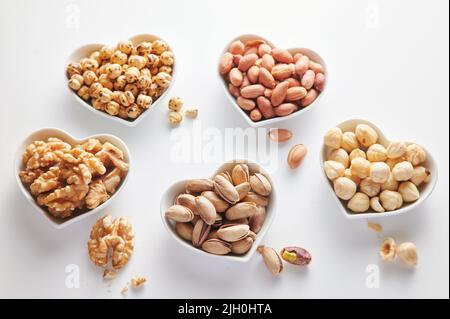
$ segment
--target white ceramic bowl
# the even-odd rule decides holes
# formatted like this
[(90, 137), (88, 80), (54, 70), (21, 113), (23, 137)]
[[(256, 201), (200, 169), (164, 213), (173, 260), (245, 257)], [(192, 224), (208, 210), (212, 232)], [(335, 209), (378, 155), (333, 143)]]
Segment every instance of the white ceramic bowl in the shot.
[(264, 170), (262, 166), (253, 161), (240, 159), (227, 162), (219, 167), (212, 176), (212, 177), (224, 171), (229, 171), (230, 173), (235, 164), (242, 163), (248, 164), (251, 173), (259, 172), (265, 175), (269, 180), (272, 185), (272, 192), (270, 196), (270, 202), (266, 209), (266, 219), (260, 231), (257, 235), (256, 239), (251, 249), (245, 254), (240, 256), (234, 255), (229, 255), (221, 256), (208, 253), (198, 248), (194, 247), (191, 243), (186, 241), (179, 237), (175, 230), (175, 223), (165, 218), (165, 212), (169, 207), (173, 205), (175, 200), (178, 195), (185, 192), (185, 186), (189, 180), (180, 181), (175, 183), (166, 190), (162, 197), (160, 207), (160, 211), (163, 224), (174, 240), (187, 249), (198, 255), (206, 255), (212, 258), (218, 258), (224, 260), (232, 260), (242, 262), (248, 261), (255, 252), (257, 248), (260, 244), (262, 239), (272, 224), (276, 210), (276, 188), (273, 181), (268, 173)]
[(106, 134), (98, 134), (80, 139), (75, 138), (64, 131), (54, 128), (44, 128), (29, 135), (20, 145), (17, 151), (15, 159), (15, 176), (20, 189), (26, 198), (42, 216), (58, 229), (63, 228), (71, 224), (79, 221), (100, 211), (105, 208), (113, 202), (124, 187), (128, 179), (129, 171), (114, 194), (105, 202), (94, 209), (89, 210), (84, 213), (70, 217), (65, 219), (57, 218), (50, 214), (45, 208), (38, 205), (29, 191), (20, 180), (19, 173), (24, 167), (22, 160), (22, 156), (27, 146), (37, 140), (45, 140), (50, 137), (56, 137), (72, 145), (74, 145), (82, 143), (90, 138), (95, 138), (103, 142), (109, 142), (119, 148), (124, 154), (124, 159), (128, 164), (131, 169), (131, 157), (128, 148), (122, 140), (112, 135)]
[[(269, 119), (262, 120), (257, 122), (252, 121), (247, 113), (239, 107), (234, 96), (229, 92), (227, 83), (222, 75), (218, 71), (217, 73), (225, 93), (232, 104), (244, 118), (251, 127), (259, 127), (265, 125), (272, 125), (281, 122), (286, 121), (299, 116), (303, 114), (315, 106), (325, 92), (329, 77), (329, 73), (326, 64), (319, 54), (310, 49), (304, 48), (291, 48), (287, 49), (291, 54), (300, 53), (306, 55), (316, 62), (320, 63), (324, 68), (326, 77), (324, 90), (319, 94), (315, 101), (306, 107), (285, 117), (276, 117)], [(230, 44), (237, 40), (241, 40), (244, 43), (249, 40), (261, 39), (273, 47), (278, 47), (268, 40), (260, 36), (251, 34), (245, 34), (235, 38), (228, 43), (222, 52), (221, 56), (228, 51)]]
[[(347, 201), (340, 200), (336, 195), (333, 188), (333, 184), (327, 177), (324, 170), (324, 162), (328, 157), (332, 149), (324, 145), (323, 145), (320, 158), (320, 163), (323, 175), (329, 187), (329, 189), (336, 201), (341, 212), (349, 219), (374, 218), (379, 218), (393, 216), (409, 212), (424, 202), (430, 195), (434, 189), (437, 181), (438, 172), (436, 163), (431, 153), (423, 147), (427, 154), (427, 160), (421, 165), (428, 169), (431, 173), (431, 178), (429, 182), (424, 184), (419, 187), (420, 197), (417, 201), (410, 203), (405, 203), (400, 209), (393, 211), (380, 213), (370, 210), (364, 213), (355, 213), (348, 209), (346, 206)], [(389, 145), (390, 141), (376, 125), (368, 121), (360, 119), (352, 119), (337, 125), (343, 132), (350, 131), (354, 132), (355, 129), (358, 124), (366, 124), (372, 127), (378, 134), (379, 138), (378, 143), (386, 147)], [(408, 145), (413, 143), (411, 142), (405, 142)], [(402, 140), (397, 138), (396, 138), (396, 140)]]
[[(124, 124), (131, 127), (135, 126), (143, 120), (164, 98), (168, 93), (172, 86), (175, 80), (177, 67), (176, 66), (176, 57), (173, 67), (172, 76), (172, 80), (169, 86), (161, 96), (153, 102), (149, 109), (143, 112), (139, 117), (132, 121), (125, 120), (117, 116), (112, 116), (104, 112), (96, 110), (92, 105), (81, 98), (72, 90), (66, 85), (68, 80), (66, 72), (64, 67), (64, 77), (65, 85), (70, 92), (81, 106), (94, 113), (105, 118)], [(93, 52), (102, 48), (105, 44), (95, 43), (97, 44), (88, 44), (80, 47), (70, 54), (66, 62), (65, 66), (72, 62), (77, 62), (84, 58), (88, 57)], [(136, 35), (130, 38), (134, 45), (147, 41), (164, 40), (154, 35), (148, 34), (139, 34), (141, 35)], [(170, 46), (169, 47), (170, 51), (174, 52)]]

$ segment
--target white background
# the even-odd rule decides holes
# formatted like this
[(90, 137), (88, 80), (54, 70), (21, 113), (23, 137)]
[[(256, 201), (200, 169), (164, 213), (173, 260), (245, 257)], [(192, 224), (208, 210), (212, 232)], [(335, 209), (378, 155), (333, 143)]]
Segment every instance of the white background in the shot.
[[(125, 298), (213, 298), (239, 297), (256, 298), (346, 298), (449, 297), (449, 186), (448, 1), (440, 1), (84, 1), (0, 1), (1, 160), (0, 164), (0, 240), (2, 247), (0, 274), (0, 297), (122, 298), (120, 288), (134, 275), (146, 275), (149, 283), (140, 291), (132, 292)], [(179, 73), (170, 95), (182, 96), (187, 104), (200, 108), (199, 123), (204, 129), (246, 127), (246, 121), (231, 107), (216, 77), (216, 65), (220, 52), (228, 41), (239, 34), (254, 33), (267, 37), (282, 47), (305, 46), (319, 52), (327, 63), (330, 77), (327, 89), (319, 105), (302, 116), (278, 126), (292, 129), (295, 139), (279, 148), (278, 167), (273, 174), (279, 197), (277, 216), (263, 242), (278, 249), (292, 243), (307, 248), (313, 254), (313, 262), (306, 270), (287, 266), (283, 274), (277, 278), (270, 276), (257, 254), (246, 264), (223, 262), (193, 255), (175, 242), (164, 229), (160, 219), (159, 202), (162, 193), (173, 182), (184, 178), (208, 176), (219, 164), (214, 162), (198, 163), (175, 163), (171, 157), (171, 128), (167, 125), (165, 101), (137, 127), (131, 128), (103, 119), (81, 108), (69, 93), (63, 76), (66, 57), (78, 46), (93, 42), (115, 43), (119, 40), (138, 33), (153, 33), (166, 39), (174, 49)], [(86, 244), (91, 226), (98, 216), (93, 216), (64, 230), (56, 230), (33, 209), (20, 192), (13, 175), (13, 159), (18, 145), (30, 132), (48, 126), (59, 127), (79, 137), (102, 132), (116, 134), (127, 143), (135, 160), (128, 184), (117, 200), (107, 211), (115, 216), (128, 216), (133, 223), (136, 235), (135, 252), (130, 262), (111, 286), (102, 280), (99, 270), (88, 260)], [(319, 168), (319, 153), (323, 132), (336, 124), (349, 118), (364, 118), (376, 123), (391, 138), (416, 141), (432, 152), (439, 166), (439, 181), (433, 194), (423, 205), (409, 214), (382, 220), (384, 232), (380, 237), (367, 229), (366, 221), (349, 221), (341, 214), (326, 187)], [(420, 258), (417, 269), (410, 269), (400, 264), (382, 264), (377, 253), (382, 237), (392, 235), (399, 241), (414, 241), (418, 247)], [(284, 161), (292, 143), (303, 143), (309, 147), (309, 156), (297, 171), (289, 170)], [(76, 263), (80, 270), (80, 289), (67, 289), (65, 266)], [(380, 287), (372, 290), (366, 287), (366, 268), (372, 264), (379, 265)], [(181, 126), (190, 132), (194, 122), (187, 120)]]

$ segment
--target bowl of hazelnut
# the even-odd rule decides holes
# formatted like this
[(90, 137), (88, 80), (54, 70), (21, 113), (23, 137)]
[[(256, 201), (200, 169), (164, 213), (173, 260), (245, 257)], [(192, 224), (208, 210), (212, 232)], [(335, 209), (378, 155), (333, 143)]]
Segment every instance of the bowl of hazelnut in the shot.
[(417, 143), (396, 140), (391, 142), (378, 127), (369, 121), (358, 119), (353, 119), (344, 122), (329, 130), (325, 133), (321, 156), (321, 167), (329, 188), (345, 216), (352, 219), (365, 218), (376, 218), (396, 215), (408, 212), (425, 201), (433, 191), (437, 181), (437, 167), (431, 153)]
[(81, 106), (94, 113), (101, 116), (129, 126), (135, 126), (159, 103), (168, 92), (175, 77), (175, 58), (172, 50), (166, 42), (157, 36), (146, 34), (141, 34), (119, 42), (114, 46), (99, 44), (89, 44), (76, 49), (69, 57), (66, 64), (65, 77), (69, 89)]

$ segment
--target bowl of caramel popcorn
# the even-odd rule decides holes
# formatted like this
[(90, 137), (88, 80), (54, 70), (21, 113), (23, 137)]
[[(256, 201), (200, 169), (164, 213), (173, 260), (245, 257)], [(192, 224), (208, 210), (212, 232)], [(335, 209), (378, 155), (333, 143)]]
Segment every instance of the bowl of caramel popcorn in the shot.
[(81, 106), (103, 117), (131, 126), (137, 125), (163, 98), (168, 92), (175, 75), (175, 57), (169, 45), (159, 37), (148, 34), (141, 34), (126, 40), (119, 41), (115, 46), (100, 44), (90, 44), (80, 47), (70, 55), (66, 64), (65, 75), (68, 87)]
[(45, 128), (33, 133), (25, 139), (18, 149), (15, 165), (15, 174), (20, 188), (25, 196), (41, 214), (57, 228), (62, 228), (76, 221), (96, 213), (111, 203), (125, 185), (130, 167), (130, 154), (124, 142), (115, 136), (107, 134), (99, 134), (78, 140), (62, 130), (51, 128)]

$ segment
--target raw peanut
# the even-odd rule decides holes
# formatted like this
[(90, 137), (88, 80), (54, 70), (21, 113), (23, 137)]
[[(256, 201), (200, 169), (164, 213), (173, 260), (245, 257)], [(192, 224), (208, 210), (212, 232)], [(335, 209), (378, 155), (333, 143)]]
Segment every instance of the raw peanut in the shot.
[(307, 70), (304, 74), (301, 79), (301, 85), (308, 90), (312, 88), (314, 84), (315, 79), (315, 75), (314, 71), (310, 70)]
[(273, 118), (275, 115), (273, 108), (269, 99), (265, 97), (261, 96), (256, 99), (257, 105), (262, 114), (265, 119)]
[(298, 76), (303, 76), (304, 73), (308, 70), (309, 66), (309, 59), (306, 55), (302, 55), (296, 63), (295, 66), (295, 72), (296, 72)]
[(250, 117), (252, 120), (253, 121), (260, 121), (262, 119), (262, 115), (259, 109), (256, 108), (254, 109), (250, 112)]
[(303, 98), (307, 95), (307, 90), (303, 87), (300, 86), (296, 87), (288, 88), (285, 99), (285, 101), (294, 101), (299, 100)]
[(257, 54), (258, 53), (258, 49), (257, 46), (252, 46), (254, 47), (247, 48), (244, 53), (244, 57), (246, 55), (254, 54)]
[(300, 105), (303, 107), (305, 107), (311, 104), (317, 98), (318, 94), (318, 92), (314, 89), (310, 89), (312, 90), (309, 90), (306, 96), (300, 101)]
[(291, 63), (294, 61), (292, 55), (289, 51), (283, 49), (277, 48), (273, 48), (271, 54), (276, 61), (283, 63)]
[(272, 141), (277, 142), (285, 142), (292, 138), (292, 134), (293, 136), (292, 132), (286, 129), (273, 129), (269, 131), (269, 136)]
[(265, 88), (263, 85), (259, 84), (253, 84), (255, 85), (250, 85), (245, 87), (241, 89), (241, 95), (246, 98), (256, 98), (262, 95), (263, 95)]
[(277, 64), (272, 68), (271, 72), (275, 79), (279, 80), (283, 80), (290, 77), (292, 73), (292, 70), (290, 65), (286, 64)]
[(270, 54), (272, 50), (272, 47), (271, 49), (270, 45), (263, 43), (265, 44), (261, 44), (258, 48), (258, 53), (260, 57), (262, 57), (266, 54)]
[(284, 103), (274, 108), (274, 111), (277, 116), (286, 116), (294, 112), (298, 109), (297, 105), (296, 105), (292, 103)]
[(300, 86), (300, 82), (297, 79), (293, 78), (289, 78), (284, 81), (287, 81), (289, 82), (289, 88), (295, 87), (299, 87)]
[(241, 59), (242, 59), (242, 55), (234, 55), (233, 59), (233, 63), (234, 65), (238, 65)]
[(258, 56), (256, 53), (252, 53), (242, 57), (239, 62), (238, 69), (243, 72), (245, 72), (258, 60)]
[(241, 89), (250, 85), (251, 85), (251, 84), (246, 74), (243, 79), (243, 81), (240, 87)]
[(309, 69), (313, 70), (316, 73), (324, 73), (324, 69), (322, 65), (316, 62), (310, 61), (309, 62)]
[(297, 52), (299, 53), (295, 53), (293, 59), (294, 57), (294, 63), (296, 63), (303, 55), (304, 54)]
[(262, 58), (262, 64), (261, 62), (262, 67), (266, 68), (267, 70), (271, 71), (275, 64), (274, 58), (269, 54), (264, 54)]
[(250, 111), (255, 108), (255, 103), (254, 101), (250, 99), (244, 98), (240, 96), (240, 97), (237, 98), (237, 104), (243, 109), (247, 111)]
[(237, 98), (238, 97), (240, 96), (240, 89), (237, 87), (236, 87), (230, 83), (228, 86), (229, 91), (233, 96)]
[(272, 90), (270, 89), (265, 89), (264, 94), (265, 97), (269, 99), (270, 99), (272, 94)]
[(234, 55), (242, 55), (244, 52), (245, 47), (243, 42), (239, 40), (238, 40), (236, 41), (235, 41), (230, 45), (229, 52), (233, 54)]
[(317, 73), (315, 77), (314, 86), (315, 89), (320, 92), (324, 89), (325, 81), (325, 75), (322, 73)]
[(245, 44), (246, 47), (257, 47), (262, 44), (265, 44), (265, 41), (261, 39), (254, 39), (252, 40), (248, 40)]
[(260, 67), (261, 67), (262, 61), (262, 60), (260, 57), (255, 63), (254, 65)]
[(228, 73), (231, 69), (233, 65), (233, 56), (231, 53), (227, 52), (224, 54), (223, 54), (220, 60), (219, 67), (219, 73), (223, 75)]
[(259, 82), (265, 86), (266, 87), (272, 89), (274, 88), (276, 83), (275, 80), (272, 75), (268, 70), (263, 67), (264, 68), (259, 69)]
[(247, 76), (250, 82), (252, 83), (256, 83), (258, 80), (259, 75), (260, 71), (259, 67), (254, 65), (255, 66), (250, 67), (247, 73)]
[(302, 144), (298, 144), (294, 146), (293, 146), (290, 151), (288, 155), (287, 161), (290, 168), (293, 169), (297, 168), (302, 162), (304, 159), (307, 153), (307, 148)]
[(277, 106), (281, 104), (284, 100), (288, 89), (289, 83), (285, 81), (280, 83), (273, 89), (271, 97), (271, 104), (276, 107)]
[(238, 87), (242, 84), (243, 80), (243, 74), (236, 68), (232, 68), (229, 74), (229, 79), (232, 85)]

